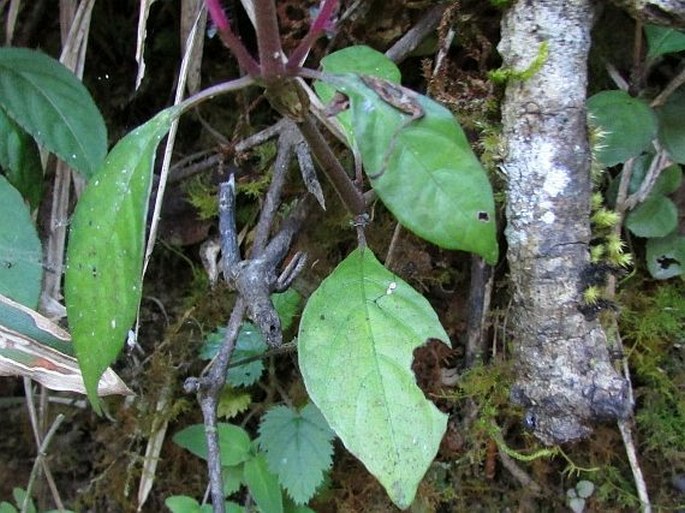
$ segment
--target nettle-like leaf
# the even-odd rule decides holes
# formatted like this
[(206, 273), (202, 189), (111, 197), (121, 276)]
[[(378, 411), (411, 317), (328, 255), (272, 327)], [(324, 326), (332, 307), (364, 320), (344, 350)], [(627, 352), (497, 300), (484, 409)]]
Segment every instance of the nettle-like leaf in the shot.
[(668, 101), (661, 107), (657, 111), (659, 119), (659, 139), (666, 149), (673, 160), (680, 163), (685, 163), (685, 124), (683, 121), (685, 118), (685, 90), (681, 88), (669, 97)]
[(277, 476), (269, 471), (267, 462), (264, 454), (258, 453), (256, 456), (245, 462), (243, 471), (244, 475), (244, 480), (256, 504), (262, 512), (275, 513), (283, 513), (283, 498)]
[(646, 245), (646, 261), (649, 272), (654, 278), (663, 280), (682, 275), (685, 270), (685, 238), (676, 232), (665, 237), (648, 239)]
[(685, 32), (676, 29), (647, 24), (644, 28), (648, 46), (647, 59), (651, 60), (664, 54), (677, 52), (685, 50)]
[(281, 293), (275, 293), (270, 296), (275, 309), (279, 316), (282, 331), (286, 331), (292, 326), (295, 316), (299, 313), (302, 301), (302, 296), (296, 289), (290, 288)]
[(221, 392), (217, 406), (217, 417), (229, 420), (248, 408), (252, 401), (251, 395), (245, 391), (239, 391), (229, 386), (224, 386)]
[(148, 207), (156, 149), (180, 111), (176, 106), (163, 111), (119, 141), (108, 155), (102, 168), (88, 185), (76, 207), (72, 220), (67, 256), (67, 265), (65, 277), (65, 295), (67, 312), (76, 354), (82, 369), (88, 395), (96, 412), (100, 408), (95, 393), (97, 384), (102, 373), (116, 358), (136, 317), (142, 291), (142, 269), (146, 215)]
[[(217, 432), (219, 440), (220, 458), (222, 466), (233, 466), (244, 462), (251, 458), (251, 441), (249, 436), (245, 430), (235, 425), (224, 423), (217, 423)], [(196, 424), (187, 427), (176, 433), (173, 437), (174, 443), (188, 450), (192, 453), (201, 458), (206, 460), (208, 453), (205, 429), (204, 425), (200, 424)]]
[(87, 90), (74, 74), (56, 60), (40, 52), (23, 48), (0, 47), (0, 107), (17, 123), (43, 146), (88, 178), (101, 166), (107, 150), (107, 134), (103, 118)]
[(0, 175), (0, 293), (31, 308), (37, 307), (39, 299), (43, 274), (43, 266), (42, 247), (28, 208), (19, 192), (9, 183), (5, 177)]
[(303, 504), (309, 501), (324, 478), (324, 472), (331, 467), (333, 451), (332, 441), (334, 434), (315, 405), (309, 403), (299, 412), (285, 406), (278, 406), (269, 410), (262, 418), (259, 429), (260, 435), (258, 441), (260, 448), (265, 452), (270, 471), (278, 475), (280, 483), (296, 504)]
[(402, 224), (417, 235), (441, 247), (477, 253), (493, 265), (498, 257), (493, 193), (484, 169), (474, 154), (462, 129), (450, 111), (431, 99), (385, 81), (346, 74), (329, 76), (330, 82), (340, 91), (349, 97), (353, 133), (365, 170), (381, 200)]
[(298, 340), (299, 364), (308, 393), (329, 424), (351, 453), (358, 457), (385, 488), (391, 499), (399, 508), (407, 508), (412, 502), (419, 483), (436, 454), (447, 424), (447, 416), (439, 411), (424, 395), (417, 385), (411, 367), (414, 349), (431, 339), (438, 339), (449, 344), (449, 340), (435, 313), (425, 298), (381, 265), (370, 250), (366, 248), (353, 251), (320, 286), (309, 299), (302, 316)]
[(604, 137), (597, 151), (597, 157), (602, 167), (610, 167), (637, 156), (648, 148), (657, 133), (657, 120), (656, 115), (649, 105), (643, 100), (632, 97), (624, 91), (602, 91), (588, 99), (587, 104), (591, 124), (599, 127), (604, 133)]
[(33, 210), (37, 208), (41, 198), (42, 192), (43, 172), (38, 149), (34, 140), (0, 108), (0, 167), (4, 170), (6, 178), (22, 195), (28, 202)]
[[(252, 322), (245, 322), (240, 328), (234, 351), (231, 358), (231, 363), (238, 363), (242, 360), (262, 355), (267, 350), (267, 345), (259, 329)], [(229, 384), (236, 387), (241, 386), (249, 386), (258, 381), (265, 369), (261, 358), (248, 363), (231, 366), (227, 371), (227, 380)], [(209, 360), (215, 357), (224, 341), (226, 330), (224, 326), (207, 336), (200, 352), (200, 358)]]

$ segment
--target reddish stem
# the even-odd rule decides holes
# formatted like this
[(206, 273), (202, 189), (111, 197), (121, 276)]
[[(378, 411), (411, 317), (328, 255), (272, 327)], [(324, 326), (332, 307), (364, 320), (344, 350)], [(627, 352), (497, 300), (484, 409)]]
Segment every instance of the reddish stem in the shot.
[(261, 69), (259, 64), (249, 53), (245, 47), (231, 29), (230, 23), (225, 14), (219, 0), (206, 0), (207, 8), (211, 18), (216, 27), (222, 41), (226, 45), (236, 58), (240, 67), (248, 74), (257, 78), (261, 73)]
[(308, 32), (291, 55), (286, 65), (287, 70), (292, 70), (301, 66), (306, 58), (308, 53), (316, 41), (326, 29), (330, 27), (332, 23), (331, 18), (338, 4), (338, 0), (325, 0), (316, 18), (312, 24)]
[(259, 51), (259, 57), (261, 69), (261, 76), (267, 85), (281, 79), (285, 74), (285, 66), (283, 60), (283, 54), (278, 24), (276, 9), (274, 0), (255, 0), (254, 4), (255, 10), (255, 26)]

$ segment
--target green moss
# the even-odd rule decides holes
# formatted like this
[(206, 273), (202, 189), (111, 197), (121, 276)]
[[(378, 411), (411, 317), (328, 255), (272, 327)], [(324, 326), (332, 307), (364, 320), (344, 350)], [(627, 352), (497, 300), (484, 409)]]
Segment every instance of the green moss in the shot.
[(519, 80), (524, 81), (528, 80), (540, 70), (547, 60), (549, 56), (549, 45), (547, 41), (543, 41), (540, 46), (537, 54), (529, 66), (525, 69), (520, 71), (504, 67), (489, 72), (488, 75), (491, 80), (498, 84), (503, 84), (510, 80)]

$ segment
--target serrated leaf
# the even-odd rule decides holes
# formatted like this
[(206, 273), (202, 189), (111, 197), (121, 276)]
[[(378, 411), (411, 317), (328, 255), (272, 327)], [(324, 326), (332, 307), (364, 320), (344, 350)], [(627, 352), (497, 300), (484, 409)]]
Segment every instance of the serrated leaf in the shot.
[(176, 106), (163, 111), (119, 141), (107, 157), (102, 168), (88, 185), (77, 204), (71, 223), (65, 278), (65, 295), (67, 312), (76, 354), (82, 369), (88, 395), (95, 410), (99, 411), (95, 390), (101, 374), (116, 358), (136, 317), (142, 291), (142, 269), (145, 227), (156, 149), (180, 111)]
[(640, 237), (663, 237), (669, 234), (676, 228), (678, 221), (678, 213), (677, 208), (673, 202), (668, 198), (662, 195), (650, 195), (644, 202), (639, 205), (626, 216), (625, 226), (634, 234)]
[(657, 120), (656, 115), (649, 105), (643, 100), (632, 97), (623, 91), (614, 90), (601, 92), (588, 99), (587, 106), (590, 117), (590, 122), (594, 125), (600, 127), (604, 134), (601, 146), (597, 151), (597, 157), (602, 167), (609, 167), (624, 162), (630, 158), (637, 156), (649, 147), (657, 132)]
[[(384, 79), (394, 83), (400, 83), (401, 77), (400, 71), (396, 64), (382, 53), (367, 46), (358, 45), (345, 48), (334, 52), (321, 59), (321, 65), (324, 72), (333, 74), (346, 73), (355, 73), (368, 75)], [(314, 84), (315, 91), (324, 104), (329, 103), (335, 93), (335, 88), (325, 82), (317, 81)], [(352, 126), (351, 115), (349, 111), (343, 111), (336, 116), (344, 129), (351, 145), (354, 146), (354, 137)]]
[(165, 506), (173, 513), (201, 513), (201, 508), (197, 500), (191, 497), (182, 495), (166, 497), (165, 502)]
[(296, 289), (290, 288), (281, 293), (275, 293), (270, 296), (275, 309), (279, 316), (282, 331), (286, 331), (292, 326), (294, 318), (298, 314), (302, 300), (302, 296)]
[(419, 483), (436, 454), (447, 424), (447, 416), (439, 411), (424, 395), (417, 385), (411, 367), (414, 350), (433, 337), (449, 344), (449, 340), (435, 313), (425, 298), (381, 265), (367, 247), (353, 251), (320, 286), (309, 299), (302, 316), (298, 340), (299, 364), (308, 393), (329, 424), (352, 454), (359, 458), (384, 487), (392, 500), (399, 508), (406, 508), (411, 504)]
[(674, 233), (665, 237), (648, 239), (646, 245), (646, 261), (649, 272), (654, 278), (663, 280), (682, 275), (685, 268), (685, 237)]
[[(259, 359), (242, 364), (239, 361), (264, 354), (267, 347), (260, 330), (251, 322), (245, 322), (240, 328), (234, 351), (231, 358), (231, 364), (236, 364), (235, 366), (231, 365), (227, 371), (227, 382), (234, 387), (243, 386), (250, 386), (259, 380), (264, 369), (263, 361)], [(223, 343), (226, 331), (226, 327), (221, 327), (207, 337), (200, 351), (200, 358), (205, 359), (211, 359), (215, 357)]]
[(662, 27), (655, 25), (646, 25), (644, 28), (648, 45), (647, 59), (651, 60), (661, 55), (685, 50), (685, 32), (670, 28)]
[(224, 497), (227, 497), (235, 493), (239, 490), (242, 483), (243, 475), (243, 466), (241, 464), (234, 466), (225, 466), (222, 468), (223, 488)]
[(6, 178), (0, 175), (0, 293), (26, 306), (33, 308), (37, 307), (39, 299), (43, 274), (43, 267), (42, 247), (28, 208), (18, 191), (8, 182)]
[(421, 119), (416, 119), (387, 102), (359, 76), (349, 74), (332, 77), (336, 87), (350, 98), (353, 131), (367, 175), (382, 201), (404, 226), (419, 236), (441, 247), (478, 253), (489, 263), (494, 265), (498, 256), (493, 193), (490, 184), (483, 168), (471, 149), (463, 131), (451, 112), (433, 100), (409, 90), (377, 81), (381, 86), (402, 94), (401, 101), (423, 112)]
[(225, 386), (221, 392), (217, 406), (217, 417), (229, 420), (247, 409), (252, 401), (251, 395), (247, 392), (239, 392), (231, 387)]
[(278, 406), (269, 410), (262, 418), (259, 429), (260, 435), (258, 441), (260, 448), (265, 452), (270, 471), (278, 475), (280, 483), (296, 504), (303, 504), (309, 501), (323, 480), (325, 471), (331, 467), (333, 450), (332, 442), (334, 435), (323, 416), (313, 404), (309, 403), (299, 412), (285, 406)]
[(657, 110), (659, 121), (659, 139), (666, 149), (673, 160), (680, 163), (685, 163), (685, 124), (683, 121), (685, 118), (685, 89), (681, 88), (672, 94), (664, 105)]
[[(244, 429), (234, 425), (225, 423), (217, 423), (217, 432), (219, 440), (220, 456), (222, 466), (234, 466), (250, 459), (251, 443), (249, 436)], [(204, 425), (200, 424), (196, 424), (187, 427), (176, 433), (173, 437), (174, 443), (188, 450), (197, 456), (206, 460), (208, 452)]]
[(33, 139), (20, 127), (0, 109), (0, 167), (5, 171), (5, 175), (8, 180), (22, 195), (28, 202), (33, 210), (37, 208), (41, 199), (43, 178), (43, 172), (38, 149)]
[(269, 471), (265, 456), (259, 452), (255, 457), (245, 462), (244, 467), (244, 480), (255, 502), (262, 512), (267, 513), (283, 513), (283, 499), (277, 476)]
[(0, 105), (5, 112), (44, 147), (53, 152), (72, 167), (88, 178), (100, 167), (107, 151), (107, 134), (103, 119), (88, 91), (73, 73), (54, 59), (40, 52), (23, 48), (0, 47)]

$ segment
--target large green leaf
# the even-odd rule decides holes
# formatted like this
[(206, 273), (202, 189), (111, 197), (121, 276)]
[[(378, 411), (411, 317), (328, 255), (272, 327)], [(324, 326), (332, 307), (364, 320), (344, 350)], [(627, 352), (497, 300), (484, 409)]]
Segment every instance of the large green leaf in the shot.
[(259, 452), (255, 457), (245, 462), (244, 467), (244, 480), (255, 502), (261, 511), (265, 513), (283, 513), (283, 499), (277, 476), (269, 471), (265, 456)]
[(648, 45), (648, 49), (647, 58), (651, 60), (661, 55), (685, 50), (685, 32), (671, 28), (656, 26), (658, 25), (646, 25), (644, 28)]
[(675, 232), (665, 237), (648, 239), (646, 246), (646, 261), (650, 274), (657, 279), (666, 279), (677, 276), (682, 275), (685, 268), (685, 237), (684, 237)]
[(488, 263), (494, 264), (498, 256), (493, 195), (490, 184), (483, 168), (471, 149), (463, 131), (451, 112), (436, 102), (426, 97), (383, 81), (377, 81), (381, 86), (401, 95), (400, 99), (409, 109), (423, 113), (419, 119), (389, 103), (357, 75), (348, 74), (332, 77), (333, 84), (350, 99), (353, 130), (367, 175), (371, 178), (372, 186), (384, 203), (404, 226), (421, 237), (444, 248), (473, 252), (483, 256)]
[(447, 424), (447, 416), (439, 411), (424, 395), (417, 385), (411, 367), (414, 349), (433, 338), (449, 343), (448, 337), (427, 300), (380, 264), (367, 247), (353, 251), (319, 287), (309, 299), (301, 320), (298, 341), (299, 364), (308, 393), (348, 450), (360, 459), (385, 488), (393, 502), (400, 508), (407, 508), (413, 500), (419, 483), (436, 454)]
[[(234, 425), (225, 423), (217, 423), (217, 433), (219, 441), (220, 458), (222, 466), (234, 466), (246, 461), (250, 458), (251, 444), (249, 436), (244, 429)], [(188, 450), (197, 456), (206, 460), (208, 455), (208, 451), (206, 439), (205, 428), (203, 424), (196, 424), (187, 427), (176, 433), (173, 438), (174, 443)]]
[(333, 451), (332, 441), (334, 434), (315, 405), (309, 403), (299, 412), (285, 406), (278, 406), (269, 410), (262, 418), (259, 429), (259, 446), (265, 452), (269, 470), (277, 474), (281, 484), (296, 504), (303, 504), (309, 501), (323, 480), (325, 471), (331, 467)]
[(54, 59), (40, 52), (22, 48), (0, 48), (0, 107), (25, 130), (40, 143), (85, 176), (90, 177), (101, 165), (107, 150), (107, 136), (104, 121), (88, 91), (73, 73)]
[(604, 133), (604, 137), (597, 151), (597, 157), (602, 166), (609, 167), (624, 162), (630, 158), (637, 156), (649, 147), (657, 132), (657, 121), (656, 114), (646, 102), (632, 97), (623, 91), (602, 91), (588, 99), (587, 106), (591, 123), (599, 127)]
[(22, 195), (29, 203), (32, 209), (37, 208), (40, 201), (42, 192), (43, 172), (38, 149), (33, 139), (20, 127), (0, 109), (0, 165), (9, 181)]
[(678, 213), (677, 208), (673, 202), (667, 197), (660, 195), (652, 195), (645, 201), (639, 205), (627, 215), (625, 223), (626, 227), (634, 234), (640, 237), (663, 237), (667, 235), (676, 228), (678, 220)]
[(685, 163), (685, 89), (682, 88), (669, 97), (668, 101), (658, 110), (659, 122), (659, 139), (667, 150), (674, 161), (681, 163)]
[(39, 300), (43, 272), (42, 263), (42, 247), (35, 228), (28, 208), (19, 192), (9, 183), (5, 177), (0, 176), (0, 293), (31, 308), (36, 308)]
[(100, 375), (114, 360), (123, 346), (127, 333), (134, 322), (141, 296), (142, 282), (142, 267), (145, 227), (156, 150), (160, 140), (166, 135), (172, 121), (180, 112), (177, 107), (164, 110), (121, 140), (108, 155), (103, 167), (89, 184), (78, 203), (72, 220), (68, 250), (65, 283), (66, 306), (76, 354), (82, 369), (89, 397), (95, 409), (99, 409), (95, 392)]
[[(401, 77), (400, 71), (396, 64), (382, 53), (367, 46), (359, 45), (345, 48), (329, 54), (321, 60), (321, 65), (324, 72), (336, 74), (341, 73), (355, 73), (368, 75), (384, 79), (394, 83), (400, 83)], [(328, 103), (333, 97), (335, 93), (335, 88), (325, 82), (317, 81), (313, 84), (316, 92), (324, 103)], [(346, 131), (350, 145), (354, 147), (354, 137), (352, 128), (351, 113), (346, 110), (337, 115), (338, 120)]]

